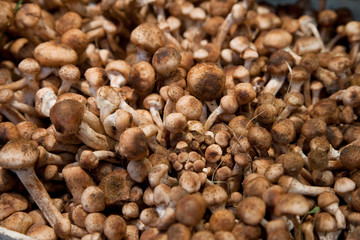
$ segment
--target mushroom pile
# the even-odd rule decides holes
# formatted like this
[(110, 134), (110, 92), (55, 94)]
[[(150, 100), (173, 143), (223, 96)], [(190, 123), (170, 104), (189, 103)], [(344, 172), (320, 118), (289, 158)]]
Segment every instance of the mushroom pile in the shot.
[(69, 239), (80, 240), (162, 240), (321, 239), (360, 239), (360, 123), (360, 22), (353, 20), (349, 9), (326, 9), (326, 1), (322, 0), (316, 11), (300, 0), (295, 5), (275, 6), (250, 0), (167, 0), (73, 0), (28, 1), (0, 1), (0, 230), (4, 228), (41, 240)]

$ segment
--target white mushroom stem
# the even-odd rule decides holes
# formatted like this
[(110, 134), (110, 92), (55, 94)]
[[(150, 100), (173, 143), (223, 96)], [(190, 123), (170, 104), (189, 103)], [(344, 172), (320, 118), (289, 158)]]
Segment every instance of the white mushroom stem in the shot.
[(128, 112), (132, 115), (133, 121), (137, 126), (143, 125), (144, 124), (148, 124), (149, 122), (146, 118), (142, 117), (138, 112), (126, 103), (126, 102), (122, 97), (120, 94), (120, 103), (119, 108)]
[(25, 77), (17, 81), (13, 82), (3, 85), (0, 86), (0, 90), (5, 89), (9, 89), (13, 91), (16, 91), (21, 89), (27, 86), (26, 78)]
[(150, 112), (155, 123), (160, 129), (161, 131), (164, 127), (163, 122), (160, 115), (159, 110), (161, 110), (161, 103), (160, 103), (157, 101), (149, 101), (150, 108), (149, 109)]
[(328, 158), (331, 159), (336, 159), (338, 160), (340, 156), (340, 152), (332, 147), (331, 143), (330, 146), (330, 148), (328, 154)]
[(316, 38), (321, 44), (321, 51), (323, 52), (325, 49), (325, 47), (321, 37), (317, 28), (314, 24), (310, 23), (307, 24), (307, 25), (310, 29), (313, 34)]
[(270, 93), (274, 95), (276, 95), (284, 83), (286, 78), (286, 76), (284, 75), (280, 76), (272, 76), (271, 80), (268, 82), (263, 91), (263, 93)]
[(108, 77), (110, 81), (110, 86), (115, 88), (119, 88), (125, 85), (126, 85), (127, 82), (125, 77), (120, 73), (110, 72), (112, 73), (108, 74)]
[(278, 117), (279, 120), (282, 119), (286, 118), (294, 111), (299, 107), (288, 104), (285, 108), (280, 114)]
[(26, 119), (21, 113), (14, 109), (10, 107), (5, 104), (0, 104), (0, 114), (1, 114), (6, 117), (9, 121), (15, 124), (15, 125), (23, 121), (26, 121)]
[(112, 148), (112, 144), (111, 140), (104, 135), (96, 132), (85, 122), (82, 122), (80, 125), (79, 130), (76, 135), (83, 143), (92, 148), (98, 150), (108, 150)]
[(204, 130), (207, 131), (209, 130), (216, 120), (218, 116), (222, 114), (223, 112), (224, 114), (224, 110), (221, 106), (221, 105), (217, 107), (210, 115), (206, 121), (204, 125)]
[(201, 116), (200, 117), (199, 121), (203, 124), (205, 124), (205, 123), (207, 119), (207, 108), (205, 102), (203, 105), (203, 111)]
[(339, 238), (340, 233), (341, 235), (342, 230), (338, 230), (338, 231), (331, 232), (323, 233), (318, 232), (317, 235), (318, 233), (319, 240), (338, 240)]
[(167, 116), (172, 113), (173, 110), (175, 106), (175, 103), (169, 98), (168, 98), (165, 104), (163, 112), (163, 119), (166, 119)]
[(345, 229), (346, 227), (346, 222), (345, 217), (341, 210), (340, 211), (339, 204), (336, 202), (333, 203), (324, 208), (328, 213), (332, 214), (335, 218), (337, 223), (337, 227), (340, 229)]
[(287, 193), (293, 193), (302, 194), (308, 196), (317, 196), (323, 192), (327, 191), (329, 192), (333, 192), (333, 189), (329, 187), (325, 187), (309, 186), (303, 184), (298, 180), (292, 177), (285, 175), (279, 179), (279, 185), (281, 186), (289, 192)]
[(147, 51), (144, 50), (138, 47), (137, 48), (136, 62), (139, 62), (144, 61), (148, 62), (150, 61), (150, 57)]
[(19, 101), (12, 99), (9, 103), (10, 106), (19, 111), (23, 113), (38, 117), (39, 115), (35, 109), (35, 108), (27, 104), (19, 102)]

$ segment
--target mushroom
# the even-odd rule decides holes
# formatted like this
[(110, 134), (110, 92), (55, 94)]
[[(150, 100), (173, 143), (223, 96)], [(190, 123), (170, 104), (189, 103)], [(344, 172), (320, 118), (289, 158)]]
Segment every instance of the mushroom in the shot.
[(50, 110), (50, 118), (57, 132), (66, 135), (76, 134), (78, 138), (82, 140), (86, 144), (91, 147), (97, 150), (106, 150), (110, 149), (109, 140), (106, 136), (96, 132), (83, 120), (85, 110), (83, 105), (79, 102), (75, 100), (69, 99), (65, 99), (65, 100), (55, 103)]
[(144, 61), (148, 61), (150, 60), (150, 56), (149, 55), (153, 53), (159, 48), (164, 46), (165, 44), (165, 38), (163, 33), (155, 24), (147, 23), (143, 23), (135, 28), (131, 33), (130, 37), (130, 41), (137, 47), (137, 53), (136, 62)]
[(17, 175), (31, 195), (32, 197), (39, 207), (51, 226), (54, 227), (58, 235), (63, 236), (67, 236), (74, 235), (80, 237), (86, 234), (86, 231), (71, 224), (69, 220), (63, 217), (53, 204), (53, 203), (49, 195), (40, 181), (37, 177), (34, 170), (34, 165), (38, 158), (37, 142), (30, 140), (26, 140), (20, 138), (9, 142), (1, 149), (0, 160), (1, 167), (13, 170)]
[(54, 41), (48, 41), (50, 42), (45, 42), (40, 44), (34, 49), (34, 53), (33, 54), (35, 59), (42, 65), (52, 67), (57, 67), (62, 66), (68, 64), (76, 64), (78, 60), (78, 56), (76, 52), (68, 46), (62, 43)]

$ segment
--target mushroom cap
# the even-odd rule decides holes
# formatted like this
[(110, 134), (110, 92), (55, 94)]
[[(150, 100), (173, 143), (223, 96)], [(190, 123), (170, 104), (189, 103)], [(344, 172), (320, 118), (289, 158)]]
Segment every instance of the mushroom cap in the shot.
[(84, 75), (86, 79), (89, 83), (92, 86), (96, 88), (97, 87), (103, 86), (107, 80), (107, 76), (106, 72), (103, 68), (99, 67), (91, 67), (93, 68), (88, 68), (84, 74)]
[(127, 158), (129, 160), (140, 160), (148, 156), (149, 151), (147, 145), (147, 141), (146, 136), (140, 128), (134, 127), (126, 130), (122, 133), (120, 137), (119, 142), (116, 146), (116, 151)]
[(241, 201), (238, 205), (236, 210), (237, 214), (242, 221), (247, 224), (251, 225), (255, 225), (259, 224), (262, 219), (264, 218), (266, 211), (266, 205), (264, 201), (265, 200), (259, 199), (261, 198), (250, 196), (252, 197), (247, 197), (241, 200)]
[(204, 199), (199, 193), (195, 193), (195, 194), (188, 195), (179, 200), (176, 206), (176, 218), (179, 222), (189, 226), (195, 226), (203, 217), (205, 213), (206, 209), (206, 203)]
[(14, 18), (14, 12), (11, 6), (8, 2), (4, 1), (0, 1), (0, 32), (5, 32), (8, 27), (12, 24), (13, 24)]
[(342, 149), (342, 150), (340, 154), (340, 161), (343, 165), (343, 166), (349, 170), (352, 170), (360, 168), (360, 146), (355, 145), (351, 145)]
[(7, 169), (18, 170), (32, 167), (38, 159), (39, 153), (37, 146), (37, 142), (21, 138), (20, 138), (9, 141), (1, 150), (0, 153), (0, 166)]
[(240, 83), (236, 85), (234, 89), (235, 91), (235, 96), (237, 101), (239, 105), (244, 105), (254, 100), (256, 96), (256, 92), (253, 87), (252, 84), (248, 83)]
[(24, 75), (36, 75), (41, 72), (41, 68), (39, 64), (35, 59), (31, 58), (25, 58), (19, 63), (18, 68)]
[(78, 60), (78, 56), (76, 52), (71, 48), (65, 44), (59, 42), (53, 41), (49, 41), (39, 44), (34, 50), (34, 54), (33, 52), (34, 57), (41, 65), (55, 67), (62, 66), (68, 64), (76, 64)]
[(106, 65), (105, 70), (108, 75), (114, 73), (119, 73), (123, 75), (123, 76), (126, 80), (128, 79), (131, 67), (126, 61), (122, 60), (113, 60)]
[(307, 201), (305, 197), (299, 194), (287, 193), (289, 194), (284, 194), (280, 196), (278, 201), (276, 204), (275, 209), (274, 211), (277, 216), (289, 214), (294, 215), (304, 215), (309, 212), (310, 208), (309, 202)]
[(292, 106), (300, 107), (301, 106), (304, 104), (304, 95), (302, 93), (296, 92), (290, 92), (285, 95), (285, 101), (286, 103), (291, 105)]
[(321, 208), (325, 208), (331, 204), (335, 203), (339, 203), (339, 199), (338, 198), (334, 193), (330, 192), (322, 192), (318, 197), (317, 202), (319, 207)]
[(185, 95), (178, 100), (175, 107), (177, 112), (179, 112), (183, 114), (188, 120), (195, 120), (199, 119), (202, 113), (202, 106), (201, 101), (198, 100), (198, 99), (191, 95)]
[(135, 28), (131, 33), (130, 38), (131, 43), (140, 48), (151, 53), (155, 52), (158, 48), (163, 47), (165, 44), (165, 38), (163, 33), (157, 25), (149, 23), (143, 23)]
[(172, 47), (168, 46), (164, 46), (166, 47), (159, 48), (154, 54), (152, 60), (152, 65), (156, 71), (160, 73), (160, 74), (167, 75), (176, 70), (179, 65), (180, 65), (182, 57), (181, 56), (180, 52), (176, 49)]
[(69, 82), (74, 83), (80, 79), (81, 73), (80, 75), (80, 70), (75, 65), (71, 64), (68, 64), (61, 67), (58, 73), (60, 78), (65, 81)]
[(67, 135), (76, 134), (78, 131), (84, 115), (85, 110), (83, 105), (79, 102), (71, 99), (67, 99), (56, 103), (50, 110), (50, 119), (54, 126), (57, 132)]
[(88, 45), (88, 41), (87, 37), (85, 33), (79, 29), (71, 29), (62, 34), (61, 38), (61, 42), (67, 45), (76, 51), (78, 54), (83, 52), (86, 48)]
[(203, 101), (208, 101), (216, 99), (221, 97), (223, 91), (225, 86), (225, 75), (222, 69), (212, 63), (201, 63), (196, 65), (190, 69), (187, 75), (187, 79), (188, 89), (191, 95), (192, 95)]
[(287, 52), (283, 50), (279, 50), (271, 55), (269, 60), (268, 63), (268, 70), (271, 75), (275, 75), (279, 76), (287, 74), (289, 70), (288, 67), (287, 63), (286, 65), (287, 62), (291, 68), (294, 64), (295, 66), (295, 61), (293, 57)]
[(135, 89), (136, 92), (140, 95), (144, 95), (144, 96), (152, 92), (154, 88), (156, 79), (155, 78), (155, 71), (151, 64), (147, 62), (143, 61), (142, 61), (133, 65), (131, 68), (129, 76), (129, 86)]
[(337, 179), (334, 185), (334, 191), (337, 193), (344, 193), (354, 191), (356, 189), (356, 185), (354, 181), (349, 178), (343, 177), (338, 179)]
[(274, 124), (271, 131), (272, 138), (274, 141), (275, 142), (282, 144), (288, 144), (294, 140), (295, 140), (296, 134), (294, 125), (292, 121), (288, 119), (282, 119)]
[(286, 47), (290, 45), (293, 39), (291, 34), (286, 31), (282, 29), (273, 29), (265, 35), (264, 43), (265, 47), (277, 49), (281, 49)]
[(38, 23), (41, 18), (42, 11), (41, 10), (40, 5), (31, 3), (27, 3), (22, 5), (22, 6), (18, 11), (15, 16), (16, 26), (24, 30), (28, 28), (32, 28)]
[(210, 185), (205, 187), (202, 193), (202, 195), (204, 199), (209, 206), (220, 205), (226, 202), (228, 198), (228, 195), (225, 189), (217, 185)]

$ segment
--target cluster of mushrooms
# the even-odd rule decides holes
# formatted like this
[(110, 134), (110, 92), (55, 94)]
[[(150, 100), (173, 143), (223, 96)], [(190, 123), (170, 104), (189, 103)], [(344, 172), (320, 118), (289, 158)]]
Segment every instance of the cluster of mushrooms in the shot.
[(321, 0), (318, 9), (312, 11), (306, 1), (299, 0), (296, 4), (276, 7), (250, 0), (34, 0), (30, 1), (0, 1), (0, 226), (23, 235), (22, 239), (113, 240), (178, 240), (305, 239), (360, 239), (360, 126), (358, 119), (360, 111), (360, 22), (353, 20), (348, 9), (326, 10), (326, 1)]

